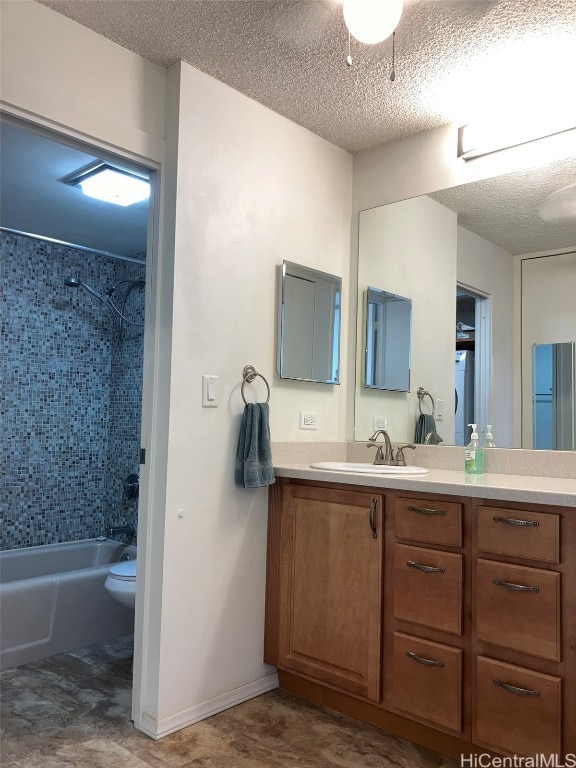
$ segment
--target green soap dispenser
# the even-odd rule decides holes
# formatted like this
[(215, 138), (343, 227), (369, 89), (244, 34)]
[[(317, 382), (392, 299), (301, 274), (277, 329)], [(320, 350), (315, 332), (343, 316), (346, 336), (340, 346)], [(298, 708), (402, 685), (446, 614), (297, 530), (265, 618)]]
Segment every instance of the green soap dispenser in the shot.
[(472, 427), (471, 441), (466, 448), (465, 453), (465, 472), (468, 474), (482, 474), (484, 471), (484, 449), (479, 446), (479, 437), (477, 431), (477, 424), (469, 424), (468, 426)]

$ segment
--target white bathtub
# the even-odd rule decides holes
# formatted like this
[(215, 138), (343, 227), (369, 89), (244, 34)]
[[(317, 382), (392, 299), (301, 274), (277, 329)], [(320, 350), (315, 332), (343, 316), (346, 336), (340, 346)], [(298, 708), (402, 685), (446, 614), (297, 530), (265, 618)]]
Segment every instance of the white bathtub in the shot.
[(119, 561), (125, 552), (132, 558), (136, 558), (136, 548), (108, 540), (89, 539), (81, 541), (26, 548), (0, 553), (0, 670), (126, 635), (133, 634), (134, 612), (115, 601), (105, 590), (104, 585), (110, 564)]

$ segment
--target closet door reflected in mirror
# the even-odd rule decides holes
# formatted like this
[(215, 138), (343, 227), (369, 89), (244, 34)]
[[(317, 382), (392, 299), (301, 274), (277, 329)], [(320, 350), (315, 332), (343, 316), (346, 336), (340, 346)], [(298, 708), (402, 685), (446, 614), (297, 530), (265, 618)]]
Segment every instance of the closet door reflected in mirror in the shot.
[(339, 384), (339, 358), (341, 303), (341, 278), (284, 260), (282, 264), (278, 332), (278, 372), (281, 378), (301, 380), (332, 384)]

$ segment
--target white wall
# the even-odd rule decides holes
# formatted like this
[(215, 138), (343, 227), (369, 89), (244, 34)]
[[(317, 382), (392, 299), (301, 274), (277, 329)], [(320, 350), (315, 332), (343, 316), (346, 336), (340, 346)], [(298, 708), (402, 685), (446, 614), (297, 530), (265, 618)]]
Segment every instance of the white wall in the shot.
[(2, 107), (18, 115), (89, 140), (97, 138), (99, 142), (145, 158), (161, 161), (164, 151), (164, 117), (165, 69), (133, 54), (58, 13), (29, 0), (2, 0), (0, 79)]
[[(491, 408), (487, 422), (492, 423), (497, 445), (509, 447), (520, 447), (518, 436), (513, 435), (513, 405), (514, 399), (513, 358), (515, 305), (514, 300), (514, 258), (504, 250), (485, 239), (459, 226), (458, 231), (458, 255), (457, 278), (460, 283), (484, 293), (490, 297), (491, 315), (491, 392), (495, 393), (491, 400)], [(480, 429), (484, 429), (486, 425), (480, 425)]]
[[(235, 448), (243, 403), (239, 392), (243, 365), (252, 364), (271, 382), (271, 429), (274, 439), (289, 439), (301, 408), (320, 410), (321, 429), (315, 434), (334, 439), (341, 433), (341, 389), (281, 382), (274, 374), (277, 266), (286, 258), (347, 277), (350, 215), (351, 156), (184, 63), (171, 70), (170, 78), (179, 77), (179, 127), (171, 389), (160, 653), (160, 687), (156, 718), (157, 732), (164, 733), (225, 705), (274, 684), (273, 671), (262, 665), (267, 490), (235, 489), (233, 482)], [(201, 374), (219, 375), (220, 408), (201, 408)], [(247, 396), (264, 394), (262, 384), (247, 385)]]
[[(366, 440), (373, 431), (373, 415), (388, 418), (388, 432), (393, 442), (413, 442), (420, 406), (415, 391), (421, 385), (435, 398), (444, 399), (444, 420), (437, 422), (437, 430), (448, 445), (454, 442), (454, 347), (456, 304), (457, 215), (429, 197), (417, 198), (361, 212), (359, 249), (362, 255), (358, 273), (359, 304), (362, 308), (364, 292), (370, 286), (403, 296), (412, 300), (410, 393), (368, 390), (363, 387), (360, 360), (357, 366), (356, 413), (356, 440)], [(358, 321), (358, 350), (363, 346), (363, 322)], [(430, 412), (430, 403), (427, 397), (422, 407), (423, 412)]]
[[(2, 4), (2, 98), (7, 111), (92, 143), (158, 164), (163, 200), (153, 222), (157, 250), (148, 271), (147, 355), (155, 364), (145, 385), (143, 439), (149, 461), (143, 471), (140, 516), (134, 716), (138, 726), (156, 737), (260, 691), (275, 681), (262, 663), (267, 490), (236, 489), (232, 483), (233, 465), (241, 409), (240, 387), (242, 367), (250, 362), (263, 372), (271, 384), (272, 439), (343, 439), (347, 387), (281, 381), (275, 376), (276, 270), (283, 258), (342, 276), (348, 292), (352, 156), (185, 64), (166, 72), (47, 8), (26, 0)], [(201, 375), (205, 372), (220, 376), (220, 408), (201, 409)], [(321, 422), (318, 432), (299, 432), (297, 415), (301, 409), (317, 411)], [(256, 384), (248, 391), (262, 396)]]

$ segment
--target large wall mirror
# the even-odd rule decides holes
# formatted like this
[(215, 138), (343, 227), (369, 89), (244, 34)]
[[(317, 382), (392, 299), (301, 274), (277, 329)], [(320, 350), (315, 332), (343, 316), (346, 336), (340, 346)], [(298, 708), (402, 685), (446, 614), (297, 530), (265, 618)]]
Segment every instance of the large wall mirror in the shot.
[(303, 380), (331, 384), (339, 384), (339, 360), (342, 278), (284, 260), (280, 273), (280, 294), (278, 324), (278, 344), (277, 369), (281, 378)]
[[(576, 338), (576, 157), (360, 212), (359, 229), (358, 299), (355, 411), (355, 440), (366, 441), (376, 423), (386, 422), (391, 439), (398, 442), (414, 441), (421, 409), (433, 418), (443, 445), (465, 444), (469, 438), (468, 420), (478, 422), (483, 434), (491, 423), (498, 447), (576, 449), (576, 421), (574, 368), (563, 367), (563, 387), (554, 410), (556, 443), (550, 430), (543, 445), (540, 424), (545, 407), (534, 388), (533, 351), (537, 345), (568, 345), (551, 349), (572, 349)], [(384, 292), (411, 298), (410, 391), (383, 391), (365, 386), (365, 296), (374, 285)], [(419, 401), (416, 393), (420, 386), (432, 396)]]

